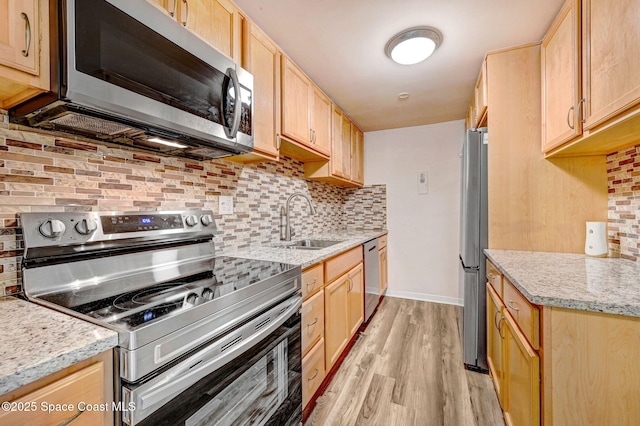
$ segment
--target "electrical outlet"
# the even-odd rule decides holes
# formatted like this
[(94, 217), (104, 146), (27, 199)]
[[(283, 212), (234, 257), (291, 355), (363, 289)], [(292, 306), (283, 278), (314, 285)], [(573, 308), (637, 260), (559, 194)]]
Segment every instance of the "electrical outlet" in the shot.
[(233, 197), (231, 196), (219, 196), (219, 214), (224, 215), (234, 214)]
[(428, 173), (425, 171), (421, 171), (423, 172), (418, 172), (418, 177), (417, 181), (418, 189), (418, 194), (428, 194)]

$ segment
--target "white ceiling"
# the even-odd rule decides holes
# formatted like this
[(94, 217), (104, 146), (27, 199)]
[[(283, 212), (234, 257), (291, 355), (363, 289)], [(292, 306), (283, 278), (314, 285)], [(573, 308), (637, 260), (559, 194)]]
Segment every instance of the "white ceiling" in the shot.
[[(234, 0), (302, 69), (326, 92), (363, 131), (370, 131), (435, 123), (464, 118), (485, 52), (540, 41), (565, 0), (289, 0)], [(394, 63), (384, 55), (384, 47), (389, 38), (404, 29), (419, 25), (437, 27), (443, 34), (443, 43), (432, 57), (417, 65), (403, 66)], [(410, 92), (409, 100), (397, 100), (399, 92)]]

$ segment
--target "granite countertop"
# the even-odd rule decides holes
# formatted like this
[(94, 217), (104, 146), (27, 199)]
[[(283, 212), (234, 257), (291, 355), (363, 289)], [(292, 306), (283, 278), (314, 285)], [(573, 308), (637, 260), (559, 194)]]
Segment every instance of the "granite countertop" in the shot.
[(595, 258), (579, 254), (514, 251), (486, 249), (485, 254), (531, 303), (544, 306), (558, 307), (631, 316), (640, 316), (640, 264), (620, 258)]
[(351, 248), (355, 247), (387, 233), (387, 230), (377, 230), (373, 231), (333, 231), (315, 235), (296, 236), (292, 237), (292, 242), (305, 239), (330, 240), (341, 241), (339, 243), (323, 249), (317, 250), (305, 250), (284, 248), (287, 242), (281, 242), (250, 247), (245, 249), (225, 252), (221, 254), (232, 256), (253, 259), (279, 262), (296, 265), (300, 265), (302, 269), (325, 260)]
[(118, 340), (117, 333), (104, 328), (30, 302), (11, 297), (1, 297), (0, 302), (0, 322), (5, 330), (0, 335), (0, 395), (4, 394), (69, 366), (117, 346)]

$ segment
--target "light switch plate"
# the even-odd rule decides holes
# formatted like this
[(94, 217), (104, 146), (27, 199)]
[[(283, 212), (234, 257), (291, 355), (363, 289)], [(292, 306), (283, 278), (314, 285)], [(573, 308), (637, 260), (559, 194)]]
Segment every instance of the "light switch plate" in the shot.
[(417, 177), (418, 194), (428, 194), (428, 172), (424, 171), (420, 172), (418, 172)]
[(224, 215), (234, 214), (233, 197), (231, 196), (219, 196), (219, 214)]

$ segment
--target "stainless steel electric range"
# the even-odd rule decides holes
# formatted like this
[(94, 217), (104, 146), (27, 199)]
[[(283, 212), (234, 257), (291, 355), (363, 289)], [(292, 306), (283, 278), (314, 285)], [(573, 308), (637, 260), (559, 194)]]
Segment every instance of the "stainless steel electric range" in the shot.
[(119, 338), (115, 359), (117, 371), (115, 397), (123, 406), (136, 408), (114, 416), (124, 424), (236, 425), (240, 424), (275, 425), (299, 424), (301, 419), (300, 266), (216, 255), (213, 239), (216, 229), (212, 212), (207, 210), (162, 212), (101, 212), (29, 213), (21, 215), (25, 249), (22, 268), (24, 292), (30, 300), (117, 331)]

